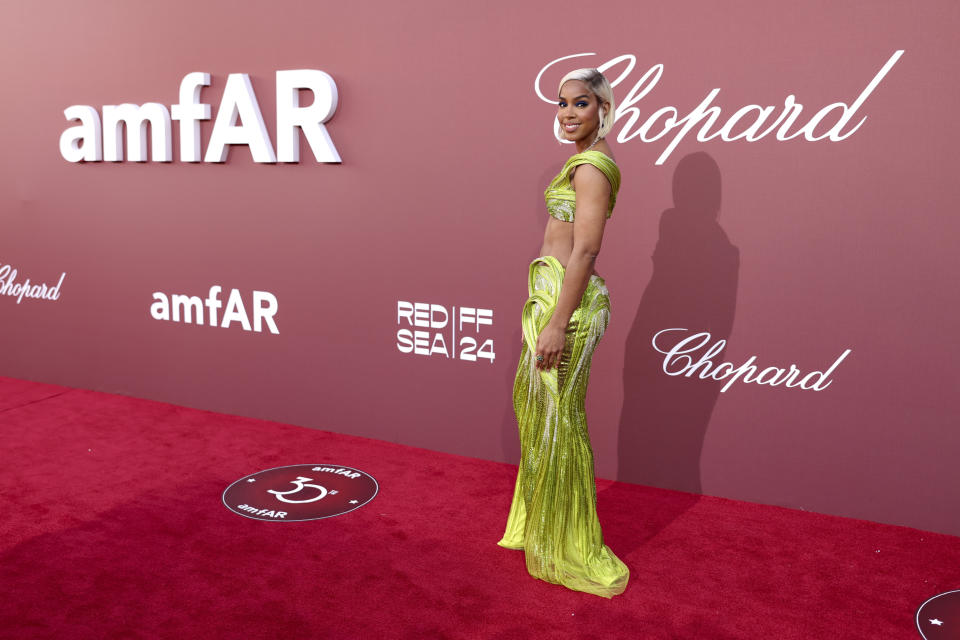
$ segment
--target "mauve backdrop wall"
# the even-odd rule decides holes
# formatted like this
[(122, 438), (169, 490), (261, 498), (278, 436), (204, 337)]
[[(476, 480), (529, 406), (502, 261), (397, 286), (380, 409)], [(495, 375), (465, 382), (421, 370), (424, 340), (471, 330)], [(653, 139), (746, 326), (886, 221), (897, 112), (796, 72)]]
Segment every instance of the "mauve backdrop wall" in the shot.
[[(664, 64), (662, 79), (636, 105), (641, 121), (668, 104), (685, 116), (716, 87), (722, 122), (745, 104), (773, 105), (776, 119), (789, 93), (805, 106), (797, 127), (830, 102), (852, 103), (897, 50), (905, 50), (843, 131), (868, 118), (844, 141), (699, 141), (691, 131), (661, 165), (655, 164), (671, 137), (612, 144), (625, 181), (596, 266), (612, 292), (612, 322), (595, 356), (587, 405), (598, 476), (960, 534), (960, 437), (956, 428), (958, 273), (957, 117), (960, 10), (956, 2), (675, 2), (662, 6), (617, 0), (603, 3), (529, 2), (493, 7), (448, 2), (366, 3), (7, 3), (1, 11), (2, 125), (0, 261), (34, 282), (64, 281), (57, 301), (0, 296), (0, 375), (102, 390), (516, 463), (519, 453), (510, 392), (522, 338), (519, 321), (529, 263), (538, 253), (546, 220), (542, 189), (572, 151), (551, 137), (554, 109), (533, 92), (538, 72), (556, 58), (593, 51), (549, 68), (541, 85), (550, 97), (562, 72), (632, 54), (637, 66), (615, 89), (619, 102), (652, 65)], [(213, 75), (201, 98), (216, 112), (228, 73), (249, 73), (274, 145), (276, 70), (323, 69), (338, 85), (340, 106), (326, 126), (344, 162), (318, 165), (303, 140), (300, 164), (256, 164), (245, 147), (233, 147), (226, 164), (180, 163), (174, 124), (174, 163), (69, 163), (57, 149), (69, 105), (177, 103), (180, 78), (196, 70)], [(720, 361), (823, 371), (849, 348), (822, 391), (709, 381), (665, 374), (650, 338), (671, 326), (729, 339)], [(398, 348), (398, 301), (493, 309), (493, 325), (467, 334), (494, 341), (494, 362), (402, 353)], [(211, 285), (240, 289), (248, 306), (252, 290), (269, 291), (278, 299), (277, 334), (154, 320), (150, 313), (153, 292), (206, 296)], [(213, 120), (202, 126), (205, 151)]]

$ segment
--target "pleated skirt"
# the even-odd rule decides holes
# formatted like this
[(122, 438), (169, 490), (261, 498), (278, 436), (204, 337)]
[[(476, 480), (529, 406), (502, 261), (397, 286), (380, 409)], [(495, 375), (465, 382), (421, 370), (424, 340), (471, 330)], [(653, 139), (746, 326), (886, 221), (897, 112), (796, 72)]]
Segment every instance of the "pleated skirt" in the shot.
[(603, 279), (592, 274), (580, 303), (572, 315), (566, 330), (566, 341), (559, 366), (541, 372), (534, 365), (536, 340), (555, 309), (565, 269), (553, 256), (540, 256), (530, 263), (528, 282), (529, 297), (522, 310), (523, 342), (512, 395), (521, 444), (521, 459), (505, 532), (498, 545), (524, 551), (526, 566), (532, 577), (608, 598), (624, 592), (629, 576), (628, 567), (604, 544), (597, 514), (593, 455), (585, 413), (585, 399), (593, 353), (610, 320), (610, 296)]

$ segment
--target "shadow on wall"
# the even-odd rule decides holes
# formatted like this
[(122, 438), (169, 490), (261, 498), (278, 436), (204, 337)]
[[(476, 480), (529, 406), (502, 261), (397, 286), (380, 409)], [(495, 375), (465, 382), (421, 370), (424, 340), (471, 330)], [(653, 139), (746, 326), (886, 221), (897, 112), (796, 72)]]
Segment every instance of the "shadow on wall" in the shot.
[[(624, 399), (619, 428), (618, 480), (628, 482), (701, 494), (700, 458), (707, 427), (723, 382), (667, 375), (662, 371), (664, 355), (654, 349), (650, 341), (659, 330), (680, 327), (689, 330), (661, 335), (658, 345), (666, 350), (685, 336), (707, 331), (713, 337), (697, 354), (721, 339), (729, 338), (733, 325), (739, 274), (739, 250), (731, 243), (718, 221), (721, 199), (721, 177), (719, 167), (710, 154), (699, 152), (685, 156), (677, 165), (673, 178), (674, 207), (661, 213), (658, 242), (653, 255), (653, 274), (641, 300), (626, 342), (623, 377)], [(722, 361), (725, 349), (713, 358), (714, 363)]]

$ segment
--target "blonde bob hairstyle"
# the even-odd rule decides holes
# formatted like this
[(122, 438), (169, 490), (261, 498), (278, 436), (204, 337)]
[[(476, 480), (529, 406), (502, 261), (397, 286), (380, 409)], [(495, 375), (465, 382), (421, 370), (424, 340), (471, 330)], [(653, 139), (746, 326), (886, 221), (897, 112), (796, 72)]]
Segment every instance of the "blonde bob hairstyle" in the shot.
[[(582, 68), (567, 73), (560, 81), (558, 88), (558, 95), (562, 88), (563, 84), (570, 80), (578, 80), (583, 81), (601, 103), (605, 102), (609, 103), (609, 108), (600, 107), (600, 125), (598, 131), (598, 139), (604, 138), (610, 131), (614, 124), (616, 107), (612, 87), (604, 75), (595, 68)], [(559, 130), (559, 122), (555, 125)]]

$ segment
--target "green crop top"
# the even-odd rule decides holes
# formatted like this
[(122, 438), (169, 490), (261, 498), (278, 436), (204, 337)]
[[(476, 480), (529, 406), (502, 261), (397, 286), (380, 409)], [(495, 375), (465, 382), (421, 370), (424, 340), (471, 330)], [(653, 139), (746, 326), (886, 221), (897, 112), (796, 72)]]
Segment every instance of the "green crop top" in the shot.
[(576, 192), (570, 188), (570, 172), (577, 165), (588, 163), (597, 167), (605, 174), (611, 185), (611, 190), (607, 218), (611, 216), (615, 203), (621, 180), (620, 172), (614, 160), (600, 151), (588, 150), (570, 157), (560, 172), (551, 182), (544, 193), (548, 213), (555, 218), (568, 222), (573, 222), (576, 208)]

